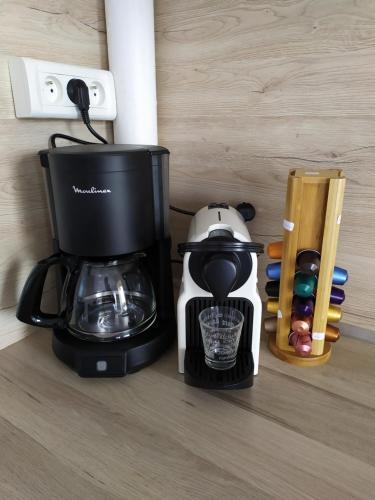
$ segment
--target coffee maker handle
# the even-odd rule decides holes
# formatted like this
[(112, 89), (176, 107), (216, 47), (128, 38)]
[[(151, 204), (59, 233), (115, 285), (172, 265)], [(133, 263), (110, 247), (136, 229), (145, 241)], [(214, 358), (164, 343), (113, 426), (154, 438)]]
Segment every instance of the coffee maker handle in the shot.
[(45, 313), (41, 311), (41, 303), (43, 290), (47, 274), (50, 267), (61, 262), (61, 254), (55, 254), (38, 262), (30, 273), (22, 291), (16, 315), (19, 320), (30, 325), (48, 328), (63, 328), (65, 322), (61, 316), (53, 314)]

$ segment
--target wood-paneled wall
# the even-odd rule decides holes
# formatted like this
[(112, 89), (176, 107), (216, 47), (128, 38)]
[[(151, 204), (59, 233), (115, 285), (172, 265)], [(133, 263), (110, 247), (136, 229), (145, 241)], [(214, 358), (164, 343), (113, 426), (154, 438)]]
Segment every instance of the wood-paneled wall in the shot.
[[(107, 54), (105, 30), (104, 5), (103, 0), (0, 0), (0, 348), (22, 337), (32, 329), (15, 320), (15, 305), (28, 273), (37, 260), (51, 254), (50, 230), (42, 174), (37, 155), (38, 150), (46, 147), (49, 134), (59, 131), (85, 138), (90, 136), (78, 121), (48, 120), (16, 120), (14, 111), (8, 67), (8, 57), (16, 55), (66, 63), (72, 63), (101, 68), (107, 68)], [(111, 124), (102, 124), (95, 124), (101, 132), (111, 137)]]
[[(171, 173), (172, 203), (195, 210), (210, 201), (252, 202), (258, 210), (257, 218), (249, 225), (253, 239), (267, 243), (280, 237), (288, 170), (292, 168), (343, 168), (348, 179), (337, 261), (337, 265), (348, 268), (351, 278), (346, 287), (347, 299), (344, 305), (344, 322), (375, 329), (375, 261), (374, 257), (375, 235), (375, 2), (371, 0), (156, 0), (156, 30), (159, 130), (160, 144), (171, 149)], [(173, 214), (173, 225), (176, 242), (185, 240), (189, 218)], [(264, 268), (268, 258), (262, 257), (260, 269), (260, 288), (265, 286)]]

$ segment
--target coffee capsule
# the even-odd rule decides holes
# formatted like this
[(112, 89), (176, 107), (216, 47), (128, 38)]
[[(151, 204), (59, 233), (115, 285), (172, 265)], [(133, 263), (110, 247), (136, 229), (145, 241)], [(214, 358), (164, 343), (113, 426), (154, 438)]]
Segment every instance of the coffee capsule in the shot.
[(329, 342), (335, 342), (340, 338), (341, 334), (339, 328), (336, 327), (332, 325), (327, 324), (325, 335), (325, 340)]
[[(319, 252), (312, 249), (303, 250), (298, 253), (296, 259), (296, 263), (301, 272), (317, 274), (320, 268), (320, 259), (321, 257)], [(348, 279), (348, 272), (343, 268), (335, 266), (333, 270), (332, 285), (344, 285)]]
[(266, 283), (265, 290), (266, 292), (269, 297), (277, 297), (279, 296), (279, 292), (280, 282), (278, 281), (270, 281)]
[(281, 262), (276, 262), (278, 263), (272, 263), (267, 265), (266, 270), (267, 277), (271, 280), (278, 280), (280, 279), (281, 271)]
[(313, 293), (316, 286), (317, 280), (317, 276), (299, 272), (297, 272), (295, 276), (294, 287), (294, 294), (300, 297), (310, 298)]
[(291, 331), (288, 336), (289, 344), (290, 345), (294, 346), (295, 345), (297, 341), (299, 336), (295, 333), (296, 332)]
[(345, 293), (343, 289), (338, 288), (334, 286), (332, 286), (331, 290), (330, 299), (330, 303), (339, 305), (343, 303), (345, 299)]
[(332, 284), (335, 285), (343, 285), (347, 282), (348, 278), (348, 271), (342, 268), (335, 266), (333, 270)]
[(308, 335), (310, 332), (312, 324), (312, 317), (301, 316), (296, 314), (292, 314), (291, 321), (291, 329), (296, 333), (299, 335)]
[(277, 329), (277, 317), (275, 316), (271, 316), (273, 317), (265, 318), (263, 323), (265, 332), (270, 333), (276, 333)]
[(342, 309), (339, 307), (334, 305), (330, 305), (328, 309), (327, 316), (327, 321), (332, 322), (338, 322), (341, 320), (342, 314)]
[(267, 300), (266, 307), (267, 312), (272, 313), (277, 313), (277, 312), (279, 308), (279, 303), (278, 299), (274, 298), (270, 298)]
[(301, 356), (304, 357), (308, 356), (311, 352), (312, 348), (311, 336), (309, 335), (299, 335), (295, 332), (291, 332), (289, 335), (289, 344), (293, 346), (295, 350), (296, 353)]
[(313, 313), (314, 306), (314, 302), (312, 297), (308, 298), (304, 298), (296, 296), (294, 296), (293, 301), (293, 311), (297, 314), (303, 316), (311, 316)]
[(270, 258), (275, 259), (281, 259), (282, 257), (283, 241), (278, 241), (274, 242), (270, 242), (267, 248), (267, 253)]
[(300, 271), (307, 274), (317, 274), (319, 270), (320, 266), (320, 254), (318, 251), (311, 249), (307, 250), (303, 250), (298, 253), (296, 259), (296, 264)]

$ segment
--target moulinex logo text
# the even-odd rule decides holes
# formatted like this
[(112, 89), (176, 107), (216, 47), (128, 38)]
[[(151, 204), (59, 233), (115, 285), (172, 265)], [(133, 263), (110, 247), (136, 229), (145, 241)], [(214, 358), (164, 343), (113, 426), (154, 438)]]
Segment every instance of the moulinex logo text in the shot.
[(81, 189), (73, 185), (72, 187), (75, 194), (106, 194), (111, 193), (111, 190), (109, 189), (97, 189), (96, 187), (92, 187), (88, 189)]

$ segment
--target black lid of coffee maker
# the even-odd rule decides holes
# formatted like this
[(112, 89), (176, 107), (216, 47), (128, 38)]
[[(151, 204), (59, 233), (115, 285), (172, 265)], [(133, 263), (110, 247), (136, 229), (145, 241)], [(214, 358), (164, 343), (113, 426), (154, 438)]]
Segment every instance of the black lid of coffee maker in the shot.
[(167, 194), (168, 190), (159, 188), (166, 180), (161, 167), (161, 155), (168, 156), (168, 150), (158, 146), (89, 144), (85, 145), (60, 147), (40, 152), (42, 165), (48, 168), (52, 193), (52, 202), (55, 215), (57, 233), (60, 249), (71, 254), (88, 257), (103, 257), (127, 254), (148, 248), (155, 242), (155, 219), (161, 215), (154, 213), (157, 209), (154, 202), (156, 190)]
[(158, 153), (170, 153), (167, 149), (161, 146), (155, 145), (145, 145), (123, 144), (102, 144), (99, 143), (95, 144), (79, 145), (60, 147), (52, 148), (48, 150), (42, 150), (47, 151), (51, 154), (80, 154), (85, 155), (94, 153), (113, 154), (123, 154), (127, 152), (133, 153), (136, 152), (151, 152), (156, 154)]
[[(38, 151), (41, 158), (47, 156), (51, 158), (63, 158), (64, 162), (60, 166), (67, 166), (70, 159), (81, 161), (83, 167), (86, 161), (91, 161), (96, 160), (100, 163), (95, 166), (105, 171), (122, 171), (137, 168), (135, 158), (148, 157), (151, 155), (170, 154), (166, 148), (160, 146), (144, 145), (101, 144), (94, 144), (80, 145), (59, 147)], [(111, 158), (110, 162), (104, 161), (106, 158)], [(47, 166), (42, 160), (42, 166)], [(118, 162), (116, 159), (118, 156)]]

